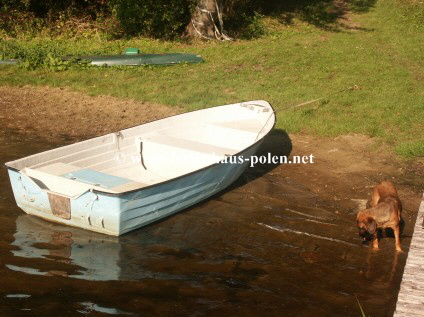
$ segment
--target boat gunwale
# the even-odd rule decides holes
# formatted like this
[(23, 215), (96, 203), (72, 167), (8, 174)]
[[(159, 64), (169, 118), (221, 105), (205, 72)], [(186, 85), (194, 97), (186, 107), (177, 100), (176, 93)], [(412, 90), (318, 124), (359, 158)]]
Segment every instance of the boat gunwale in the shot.
[[(250, 145), (249, 146), (234, 154), (228, 155), (228, 157), (232, 157), (237, 156), (253, 147), (259, 143), (272, 132), (276, 124), (277, 118), (275, 115), (276, 112), (271, 103), (266, 100), (253, 100), (249, 101), (245, 101), (233, 104), (224, 105), (200, 109), (169, 116), (151, 121), (144, 123), (145, 124), (155, 122), (169, 118), (180, 116), (186, 114), (204, 110), (217, 107), (222, 107), (250, 102), (261, 101), (266, 101), (271, 108), (271, 113), (267, 120), (262, 127), (262, 130), (267, 124), (269, 119), (274, 114), (274, 121), (272, 126), (267, 133)], [(222, 162), (218, 162), (206, 166), (201, 168), (179, 176), (157, 183), (142, 187), (130, 190), (117, 193), (112, 193), (99, 190), (95, 189), (90, 189), (89, 191), (96, 194), (100, 194), (106, 196), (118, 197), (148, 189), (165, 184), (202, 171), (217, 165), (222, 164), (227, 164)], [(141, 125), (135, 125), (130, 127), (113, 132), (111, 132), (92, 138), (80, 141), (78, 142), (83, 142), (91, 139), (103, 137), (108, 135), (112, 133), (116, 133), (120, 131), (135, 128)], [(20, 170), (16, 168), (6, 165), (11, 162), (7, 162), (3, 164), (7, 169), (20, 173)], [(68, 145), (62, 146), (65, 147), (76, 143), (73, 143)], [(57, 149), (62, 147), (58, 147), (50, 150), (54, 150)], [(258, 133), (262, 132), (260, 130)], [(37, 153), (33, 155), (40, 154)]]

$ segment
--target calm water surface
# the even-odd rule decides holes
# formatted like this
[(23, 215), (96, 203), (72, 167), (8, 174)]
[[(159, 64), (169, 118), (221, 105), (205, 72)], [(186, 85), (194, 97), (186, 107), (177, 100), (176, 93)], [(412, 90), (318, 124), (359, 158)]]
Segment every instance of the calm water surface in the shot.
[[(335, 213), (333, 202), (325, 202), (302, 185), (289, 178), (266, 173), (259, 178), (255, 169), (249, 170), (232, 189), (202, 204), (162, 221), (118, 238), (51, 223), (25, 214), (15, 204), (5, 168), (1, 169), (0, 226), (0, 316), (7, 316), (230, 316), (360, 316), (356, 296), (369, 316), (392, 316), (406, 255), (396, 256), (391, 247), (383, 248), (379, 253), (369, 253), (367, 248), (360, 244), (354, 222), (355, 214), (347, 212)], [(0, 137), (1, 163), (58, 146), (38, 139), (8, 135)]]

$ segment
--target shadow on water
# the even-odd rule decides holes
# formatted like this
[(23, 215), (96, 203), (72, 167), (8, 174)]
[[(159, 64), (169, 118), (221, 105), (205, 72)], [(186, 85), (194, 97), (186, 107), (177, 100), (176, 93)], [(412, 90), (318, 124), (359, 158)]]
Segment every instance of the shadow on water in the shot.
[[(292, 149), (292, 143), (290, 138), (286, 131), (279, 129), (274, 129), (264, 140), (255, 156), (259, 159), (264, 159), (265, 163), (259, 162), (252, 166), (252, 163), (244, 173), (234, 184), (230, 185), (227, 191), (232, 190), (267, 174), (276, 168), (284, 162), (284, 160), (290, 156)], [(269, 161), (269, 157), (279, 158), (275, 162)]]

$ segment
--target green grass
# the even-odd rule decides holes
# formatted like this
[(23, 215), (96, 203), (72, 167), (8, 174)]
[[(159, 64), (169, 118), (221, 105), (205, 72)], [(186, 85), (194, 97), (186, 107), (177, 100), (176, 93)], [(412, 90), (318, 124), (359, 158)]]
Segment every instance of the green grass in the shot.
[(127, 47), (138, 47), (144, 52), (193, 52), (201, 54), (207, 62), (202, 64), (167, 67), (111, 68), (71, 68), (65, 71), (53, 72), (45, 68), (37, 68), (31, 71), (13, 66), (0, 66), (0, 85), (33, 85), (68, 86), (92, 95), (105, 94), (183, 107), (190, 110), (245, 100), (262, 99), (269, 100), (277, 110), (309, 100), (319, 98), (353, 85), (358, 85), (360, 89), (329, 97), (319, 108), (319, 103), (302, 108), (278, 112), (277, 127), (290, 132), (302, 132), (324, 136), (334, 136), (352, 133), (358, 133), (375, 137), (391, 146), (395, 152), (403, 156), (424, 157), (424, 35), (424, 6), (395, 0), (381, 0), (367, 13), (350, 15), (350, 25), (355, 28), (330, 31), (301, 22), (297, 22), (290, 26), (280, 26), (272, 20), (267, 23), (274, 25), (264, 37), (253, 40), (244, 40), (228, 43), (200, 43), (188, 44), (177, 42), (169, 42), (140, 38), (128, 40), (105, 41), (100, 38), (82, 39), (56, 39), (40, 38), (5, 40), (0, 42), (5, 57), (11, 57), (18, 52), (23, 56), (29, 52), (43, 58), (47, 52), (53, 52), (58, 56), (69, 54), (91, 54), (120, 53)]

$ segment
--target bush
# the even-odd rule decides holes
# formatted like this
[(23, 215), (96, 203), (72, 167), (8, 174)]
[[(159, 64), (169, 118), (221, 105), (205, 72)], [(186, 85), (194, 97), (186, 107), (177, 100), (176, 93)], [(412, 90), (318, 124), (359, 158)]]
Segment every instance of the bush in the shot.
[(70, 58), (66, 60), (61, 59), (63, 56), (67, 56), (69, 52), (66, 47), (59, 44), (55, 45), (53, 41), (44, 41), (46, 40), (38, 41), (30, 41), (0, 40), (0, 52), (3, 52), (0, 56), (1, 59), (19, 59), (18, 67), (28, 70), (43, 69), (53, 72), (62, 71), (74, 66), (83, 67), (87, 67), (87, 63), (78, 63), (75, 58)]
[(158, 38), (172, 39), (182, 34), (187, 24), (189, 23), (192, 11), (197, 2), (196, 0), (114, 0), (113, 10), (125, 34), (130, 35), (143, 35)]
[[(260, 37), (266, 34), (266, 28), (264, 22), (264, 15), (257, 12), (262, 12), (261, 1), (245, 0), (221, 0), (223, 5), (224, 23), (224, 29), (228, 32), (231, 37), (236, 38), (251, 39)], [(263, 0), (267, 2), (269, 0)]]
[(241, 14), (238, 18), (233, 18), (232, 20), (228, 19), (226, 24), (223, 24), (228, 28), (230, 35), (236, 38), (249, 39), (258, 38), (266, 34), (267, 31), (264, 22), (263, 23), (264, 16), (254, 11), (253, 15), (249, 15), (245, 13)]
[(105, 33), (108, 37), (111, 32), (119, 32), (111, 13), (111, 8), (107, 0), (72, 0), (56, 1), (50, 0), (46, 1), (36, 0), (0, 0), (0, 36), (5, 38), (16, 37), (32, 37), (40, 35), (74, 37), (89, 37), (101, 33)]

